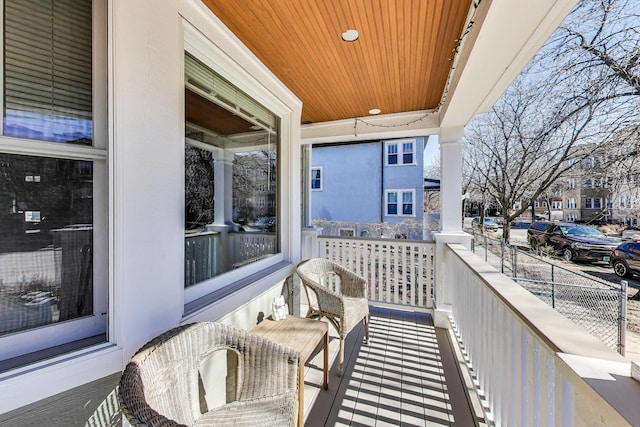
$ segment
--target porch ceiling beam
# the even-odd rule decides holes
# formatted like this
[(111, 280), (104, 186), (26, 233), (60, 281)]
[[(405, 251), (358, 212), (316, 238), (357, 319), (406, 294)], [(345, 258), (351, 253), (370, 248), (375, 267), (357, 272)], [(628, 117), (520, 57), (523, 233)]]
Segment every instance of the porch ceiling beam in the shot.
[(576, 4), (578, 0), (485, 0), (481, 2), (474, 18), (475, 23), (463, 44), (452, 77), (448, 95), (440, 115), (442, 127), (450, 127), (465, 126), (475, 114), (487, 111), (492, 106)]
[(402, 113), (373, 116), (310, 124), (301, 126), (301, 144), (307, 144), (337, 142), (361, 141), (365, 140), (423, 136), (438, 134), (440, 118), (439, 113), (433, 110), (422, 110)]

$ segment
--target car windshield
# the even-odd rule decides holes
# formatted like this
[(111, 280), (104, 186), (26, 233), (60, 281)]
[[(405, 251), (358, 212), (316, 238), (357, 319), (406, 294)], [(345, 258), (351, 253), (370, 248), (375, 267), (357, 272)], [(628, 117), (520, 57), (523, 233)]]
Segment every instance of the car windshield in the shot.
[(560, 226), (560, 227), (565, 235), (583, 236), (590, 237), (605, 237), (605, 235), (596, 229), (592, 227), (586, 226)]

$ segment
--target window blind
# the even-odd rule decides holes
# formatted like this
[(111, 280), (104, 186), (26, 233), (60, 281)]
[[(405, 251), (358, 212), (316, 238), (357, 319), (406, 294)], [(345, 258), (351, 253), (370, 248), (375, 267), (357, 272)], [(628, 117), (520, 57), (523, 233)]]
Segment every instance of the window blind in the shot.
[(275, 130), (276, 124), (276, 116), (270, 111), (259, 103), (254, 100), (187, 52), (185, 54), (185, 86), (191, 90), (197, 93), (220, 106), (241, 116), (253, 123), (258, 124), (270, 131)]
[[(14, 135), (25, 127), (36, 134), (44, 133), (40, 139), (55, 140), (56, 135), (63, 140), (84, 137), (92, 138), (90, 129), (87, 136), (87, 123), (92, 117), (92, 0), (4, 0), (4, 84), (5, 134), (30, 137), (28, 135)], [(48, 122), (49, 130), (42, 129), (42, 122)], [(75, 122), (69, 119), (82, 119), (85, 123)]]

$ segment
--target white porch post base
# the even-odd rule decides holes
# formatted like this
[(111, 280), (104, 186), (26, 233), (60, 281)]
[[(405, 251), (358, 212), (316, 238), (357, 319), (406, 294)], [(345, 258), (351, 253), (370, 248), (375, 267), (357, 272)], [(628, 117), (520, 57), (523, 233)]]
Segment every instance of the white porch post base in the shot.
[(450, 320), (451, 310), (451, 306), (448, 306), (446, 309), (434, 308), (433, 313), (433, 320), (435, 328), (451, 329), (452, 327)]
[(319, 256), (319, 248), (318, 237), (321, 233), (323, 229), (322, 227), (304, 227), (302, 230), (302, 240), (301, 257), (301, 261)]
[(436, 242), (435, 257), (436, 262), (435, 275), (435, 297), (433, 315), (434, 327), (450, 329), (451, 325), (449, 320), (449, 316), (451, 312), (452, 302), (451, 286), (447, 286), (447, 280), (452, 277), (456, 277), (453, 271), (451, 271), (452, 263), (448, 262), (449, 252), (446, 247), (447, 244), (456, 243), (461, 244), (470, 250), (471, 247), (472, 235), (461, 231), (459, 232), (437, 232), (433, 234)]

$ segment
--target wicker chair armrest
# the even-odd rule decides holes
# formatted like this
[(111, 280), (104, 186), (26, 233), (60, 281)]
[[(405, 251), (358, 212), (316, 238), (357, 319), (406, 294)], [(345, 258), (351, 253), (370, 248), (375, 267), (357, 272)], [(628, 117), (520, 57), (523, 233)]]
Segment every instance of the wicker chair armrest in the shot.
[(275, 343), (263, 337), (248, 332), (239, 338), (237, 348), (243, 358), (242, 369), (240, 373), (239, 400), (249, 400), (280, 395), (298, 389), (298, 369), (299, 353), (289, 347)]
[(352, 271), (347, 269), (344, 267), (336, 264), (334, 268), (337, 274), (339, 274), (341, 281), (341, 291), (344, 296), (356, 298), (367, 298), (367, 292), (368, 284), (366, 279)]
[[(138, 379), (140, 367), (134, 362), (130, 362), (126, 367), (123, 373), (119, 386), (119, 392), (118, 397), (121, 410), (126, 417), (130, 425), (138, 427), (153, 425), (153, 426), (174, 427), (183, 427), (184, 425), (171, 420), (160, 414), (149, 405), (145, 399), (144, 388)], [(145, 421), (138, 421), (143, 418)], [(182, 397), (186, 399), (187, 395)]]
[(342, 295), (331, 290), (320, 286), (321, 287), (315, 287), (316, 293), (318, 298), (318, 302), (320, 310), (326, 313), (330, 313), (337, 314), (342, 313), (342, 307), (343, 302)]

